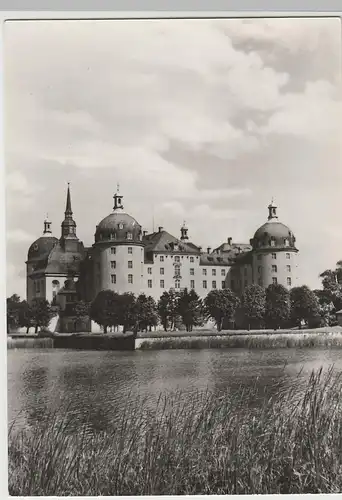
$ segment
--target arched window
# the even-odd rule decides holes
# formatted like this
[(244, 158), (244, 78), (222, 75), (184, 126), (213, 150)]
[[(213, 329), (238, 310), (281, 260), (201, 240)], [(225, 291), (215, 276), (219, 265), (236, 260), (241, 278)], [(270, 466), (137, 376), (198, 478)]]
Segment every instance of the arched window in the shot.
[(180, 276), (180, 265), (178, 265), (176, 264), (174, 268), (175, 270), (175, 276)]
[(289, 246), (289, 239), (286, 238), (284, 241), (285, 246)]
[(178, 289), (180, 288), (180, 282), (181, 281), (177, 280), (175, 282), (175, 288)]

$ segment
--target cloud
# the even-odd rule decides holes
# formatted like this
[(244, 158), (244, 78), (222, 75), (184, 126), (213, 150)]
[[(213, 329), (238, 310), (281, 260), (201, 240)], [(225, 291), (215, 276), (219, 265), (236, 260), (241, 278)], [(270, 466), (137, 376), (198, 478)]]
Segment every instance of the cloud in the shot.
[[(111, 211), (111, 198), (119, 181), (124, 195), (125, 208), (150, 230), (153, 218), (168, 230), (178, 232), (183, 219), (188, 221), (190, 235), (204, 244), (214, 246), (229, 235), (246, 243), (266, 217), (266, 207), (272, 195), (277, 197), (282, 218), (295, 230), (303, 256), (303, 279), (313, 283), (321, 269), (333, 264), (337, 254), (337, 236), (324, 234), (325, 220), (338, 228), (339, 220), (331, 200), (340, 198), (340, 95), (338, 90), (340, 70), (340, 21), (321, 19), (230, 20), (97, 21), (5, 23), (5, 44), (7, 208), (7, 230), (18, 237), (20, 229), (39, 237), (45, 212), (49, 211), (56, 232), (63, 217), (66, 181), (72, 181), (72, 198), (79, 236), (88, 244), (92, 244), (95, 225)], [(8, 261), (23, 266), (26, 250), (24, 241), (16, 244), (12, 238)]]
[(6, 236), (8, 241), (13, 242), (18, 244), (25, 243), (29, 243), (31, 244), (34, 240), (34, 235), (31, 234), (24, 230), (20, 228), (18, 228), (8, 232)]

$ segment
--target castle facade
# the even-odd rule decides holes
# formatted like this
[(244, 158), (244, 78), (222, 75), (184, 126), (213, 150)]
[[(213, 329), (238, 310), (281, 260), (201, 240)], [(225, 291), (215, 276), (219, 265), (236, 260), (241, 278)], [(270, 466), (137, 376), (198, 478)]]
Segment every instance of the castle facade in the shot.
[(94, 244), (86, 247), (77, 235), (71, 204), (70, 186), (68, 186), (64, 220), (61, 225), (61, 234), (59, 238), (52, 236), (51, 223), (47, 218), (44, 222), (44, 234), (30, 245), (26, 263), (27, 301), (31, 302), (34, 297), (41, 297), (51, 302), (62, 296), (69, 297), (65, 286), (72, 275), (76, 282), (77, 298), (87, 301), (93, 300), (100, 291), (109, 289), (119, 293), (130, 292), (137, 294), (144, 293), (158, 300), (165, 290), (194, 289), (202, 299), (213, 289), (230, 288), (240, 296), (247, 285), (254, 283), (266, 287), (273, 283), (283, 284), (288, 289), (296, 285), (298, 275), (296, 239), (292, 231), (278, 220), (277, 207), (272, 201), (268, 208), (268, 217), (266, 222), (258, 228), (249, 243), (234, 243), (230, 237), (216, 249), (204, 249), (190, 241), (185, 223), (181, 228), (179, 237), (175, 237), (161, 227), (155, 232), (149, 233), (130, 215), (124, 211), (122, 194), (115, 193), (113, 211), (96, 226)]

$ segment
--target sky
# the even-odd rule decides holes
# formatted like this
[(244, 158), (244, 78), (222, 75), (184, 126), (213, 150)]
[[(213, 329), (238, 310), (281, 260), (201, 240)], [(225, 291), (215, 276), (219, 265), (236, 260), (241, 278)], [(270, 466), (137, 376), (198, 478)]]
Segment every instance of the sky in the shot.
[(71, 185), (72, 207), (79, 237), (87, 247), (94, 243), (95, 225), (112, 211), (114, 194), (119, 182), (125, 210), (149, 231), (160, 226), (179, 237), (181, 224), (186, 220), (190, 239), (197, 245), (214, 248), (232, 236), (234, 242), (249, 242), (257, 228), (267, 220), (267, 207), (273, 197), (278, 207), (279, 220), (289, 226), (294, 233), (299, 251), (299, 283), (319, 287), (319, 274), (342, 258), (341, 186), (341, 27), (339, 19), (279, 19), (48, 21), (6, 22), (4, 36), (5, 165), (6, 169), (7, 281), (7, 297), (14, 292), (25, 298), (25, 262), (30, 244), (42, 234), (44, 217), (49, 214), (54, 235), (59, 237), (65, 206), (67, 182)]

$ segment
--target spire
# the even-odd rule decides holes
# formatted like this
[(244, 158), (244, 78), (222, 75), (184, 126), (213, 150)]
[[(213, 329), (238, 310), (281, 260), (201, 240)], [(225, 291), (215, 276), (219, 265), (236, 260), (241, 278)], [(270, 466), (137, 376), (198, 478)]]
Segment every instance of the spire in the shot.
[(269, 214), (268, 217), (268, 221), (274, 220), (278, 220), (277, 211), (277, 206), (274, 202), (273, 196), (270, 204), (268, 207)]
[(120, 187), (118, 182), (117, 186), (117, 190), (113, 197), (114, 198), (114, 202), (113, 211), (122, 210), (123, 208), (122, 202), (123, 196), (119, 193)]
[(47, 213), (45, 220), (44, 221), (44, 228), (43, 235), (46, 236), (52, 236), (51, 225), (51, 220), (50, 222), (49, 218)]
[(71, 202), (70, 187), (70, 183), (68, 182), (67, 194), (66, 207), (65, 212), (65, 216), (72, 216)]
[(62, 237), (63, 239), (68, 238), (77, 239), (76, 232), (76, 224), (72, 217), (73, 215), (71, 204), (70, 183), (68, 183), (67, 192), (65, 215), (64, 221), (62, 223)]
[(187, 222), (183, 221), (183, 224), (181, 228), (181, 240), (184, 241), (189, 239), (188, 236), (187, 231), (188, 233), (188, 227), (187, 229), (186, 223)]

